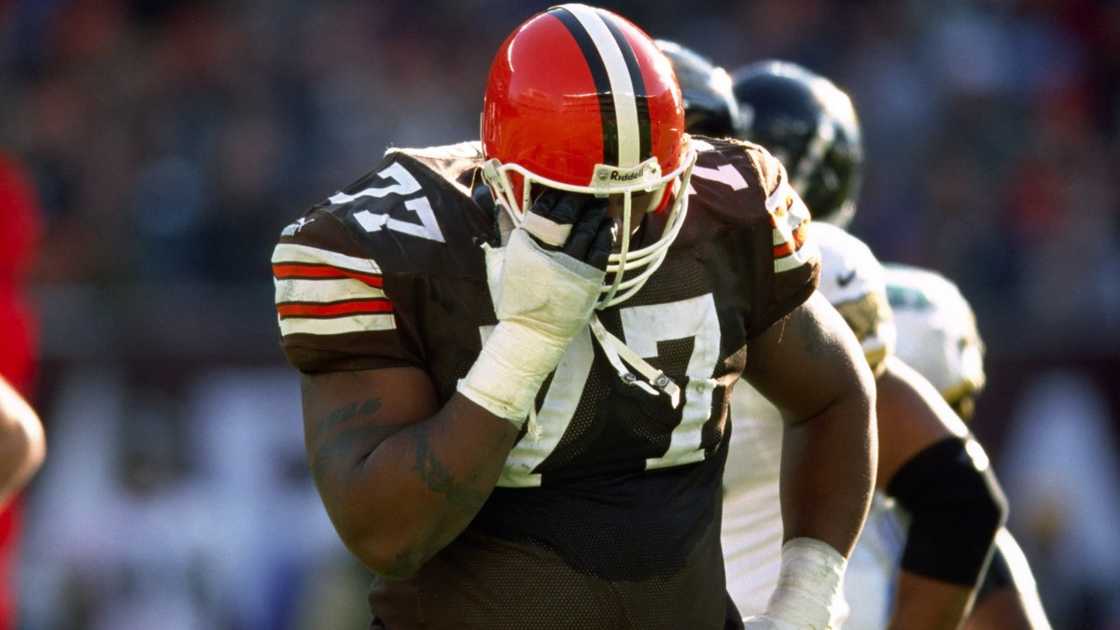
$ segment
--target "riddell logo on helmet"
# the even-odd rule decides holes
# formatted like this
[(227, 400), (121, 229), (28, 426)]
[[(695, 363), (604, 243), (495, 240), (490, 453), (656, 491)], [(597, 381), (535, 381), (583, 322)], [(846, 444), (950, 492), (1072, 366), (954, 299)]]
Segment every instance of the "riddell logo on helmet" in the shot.
[(595, 180), (604, 184), (617, 183), (630, 183), (657, 176), (659, 169), (653, 168), (646, 164), (642, 164), (635, 168), (621, 169), (615, 167), (604, 165), (600, 165), (597, 170), (595, 176)]
[(630, 181), (638, 179), (642, 176), (642, 171), (635, 171), (628, 173), (624, 173), (617, 171), (611, 171), (608, 178), (612, 181)]

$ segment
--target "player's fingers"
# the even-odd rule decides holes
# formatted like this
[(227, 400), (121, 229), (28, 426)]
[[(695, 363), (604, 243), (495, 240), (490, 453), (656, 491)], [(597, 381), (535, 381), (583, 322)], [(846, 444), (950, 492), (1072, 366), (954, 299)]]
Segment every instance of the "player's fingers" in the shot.
[(554, 206), (550, 217), (555, 223), (575, 225), (588, 205), (589, 195), (574, 193), (568, 193), (559, 197)]
[(599, 224), (603, 218), (607, 217), (607, 208), (605, 200), (594, 200), (602, 202), (587, 204), (573, 227), (572, 232), (563, 248), (565, 254), (582, 261), (586, 261), (590, 250), (595, 238)]
[(613, 240), (615, 222), (608, 216), (603, 216), (597, 229), (587, 257), (587, 262), (593, 266), (603, 270), (607, 268), (609, 257), (613, 249)]
[(564, 195), (559, 191), (550, 189), (540, 195), (524, 218), (522, 227), (544, 245), (553, 248), (560, 248), (569, 240), (576, 210), (572, 208), (571, 195)]
[(546, 217), (550, 217), (557, 202), (559, 201), (561, 192), (555, 189), (548, 188), (534, 199), (528, 212)]

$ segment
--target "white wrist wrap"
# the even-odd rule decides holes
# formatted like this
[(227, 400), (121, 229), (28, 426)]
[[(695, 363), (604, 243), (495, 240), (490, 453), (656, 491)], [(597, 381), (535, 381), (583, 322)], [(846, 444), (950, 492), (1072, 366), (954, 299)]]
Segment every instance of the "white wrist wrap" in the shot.
[(819, 630), (837, 629), (846, 618), (848, 611), (843, 595), (843, 578), (847, 562), (846, 558), (828, 544), (812, 538), (796, 538), (783, 545), (778, 585), (768, 602), (766, 616), (781, 622), (778, 627)]
[(513, 230), (503, 255), (500, 281), (492, 288), (498, 324), (484, 344), (481, 353), (465, 378), (460, 380), (457, 387), (459, 392), (497, 416), (505, 418), (519, 426), (524, 423), (542, 382), (555, 369), (571, 340), (588, 322), (600, 292), (605, 272), (562, 253), (544, 250), (521, 228)]

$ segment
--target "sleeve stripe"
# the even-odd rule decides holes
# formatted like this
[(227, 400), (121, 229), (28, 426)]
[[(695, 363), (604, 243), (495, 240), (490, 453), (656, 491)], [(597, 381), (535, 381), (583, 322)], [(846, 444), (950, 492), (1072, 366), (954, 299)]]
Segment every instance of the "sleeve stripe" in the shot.
[(328, 303), (289, 302), (277, 304), (277, 311), (281, 319), (294, 318), (325, 318), (355, 315), (365, 315), (381, 313), (393, 313), (393, 307), (389, 299), (379, 299), (350, 300)]
[(335, 302), (346, 300), (383, 298), (387, 296), (381, 288), (372, 287), (365, 283), (354, 279), (346, 278), (342, 279), (275, 279), (275, 303), (296, 302), (322, 303)]
[(394, 315), (390, 313), (379, 313), (330, 318), (298, 318), (280, 319), (279, 323), (282, 336), (301, 334), (325, 336), (366, 332), (392, 330), (396, 329)]
[(791, 255), (774, 261), (774, 269), (775, 273), (779, 273), (788, 271), (799, 268), (806, 263), (806, 260)]
[(328, 250), (290, 243), (280, 243), (275, 247), (271, 261), (273, 265), (288, 263), (306, 263), (331, 266), (339, 268), (347, 269), (361, 273), (379, 275), (381, 271), (380, 267), (372, 259), (349, 256)]
[(300, 263), (275, 263), (272, 267), (274, 277), (278, 279), (343, 279), (348, 278), (358, 280), (371, 286), (379, 288), (383, 286), (383, 276), (322, 264)]
[(271, 260), (276, 290), (275, 299), (281, 335), (310, 335), (325, 336), (394, 330), (396, 326), (393, 304), (385, 295), (381, 269), (373, 260), (341, 254), (330, 250), (285, 242), (276, 246)]
[[(808, 223), (801, 223), (793, 232), (794, 245), (792, 248), (788, 242), (781, 242), (781, 244), (776, 244), (773, 248), (773, 257), (777, 259), (788, 256), (792, 253), (801, 250), (807, 239), (807, 227)], [(779, 232), (775, 229), (775, 240), (777, 240)]]
[(819, 249), (815, 241), (811, 239), (806, 239), (801, 244), (798, 249), (783, 257), (774, 257), (774, 269), (775, 273), (780, 273), (796, 269), (808, 263), (814, 259), (819, 261), (820, 256)]

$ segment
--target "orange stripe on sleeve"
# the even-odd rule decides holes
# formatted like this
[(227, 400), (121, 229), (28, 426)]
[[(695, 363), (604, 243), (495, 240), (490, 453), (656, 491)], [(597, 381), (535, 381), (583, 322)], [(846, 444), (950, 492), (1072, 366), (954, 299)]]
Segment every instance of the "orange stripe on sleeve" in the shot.
[(298, 317), (325, 318), (365, 314), (393, 313), (393, 304), (386, 298), (379, 299), (352, 300), (330, 303), (301, 303), (293, 302), (277, 304), (277, 310), (281, 318)]
[(374, 287), (383, 288), (383, 279), (381, 275), (360, 272), (328, 265), (299, 263), (278, 263), (272, 265), (273, 274), (276, 279), (291, 279), (295, 278), (312, 279), (344, 279), (349, 278), (358, 280)]
[(788, 243), (784, 243), (774, 246), (772, 256), (776, 259), (791, 255), (792, 253), (800, 250), (807, 240), (808, 236), (808, 229), (807, 231), (808, 222), (803, 222), (794, 229), (793, 233), (794, 245), (792, 246)]

